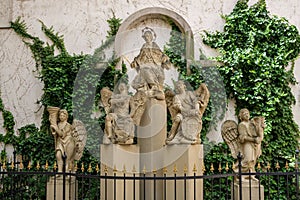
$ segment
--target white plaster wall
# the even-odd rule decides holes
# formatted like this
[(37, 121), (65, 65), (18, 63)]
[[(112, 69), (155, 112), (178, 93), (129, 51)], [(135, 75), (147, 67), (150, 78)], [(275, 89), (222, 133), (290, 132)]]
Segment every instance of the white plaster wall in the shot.
[[(65, 42), (67, 50), (71, 53), (91, 53), (98, 47), (105, 38), (108, 27), (106, 20), (114, 15), (124, 20), (133, 13), (141, 9), (149, 7), (161, 7), (169, 9), (176, 12), (184, 18), (191, 27), (194, 34), (195, 42), (195, 58), (199, 57), (198, 49), (201, 48), (206, 56), (215, 56), (216, 52), (202, 44), (200, 34), (205, 30), (211, 31), (222, 30), (224, 22), (220, 15), (223, 14), (229, 14), (238, 0), (152, 0), (150, 1), (142, 0), (75, 0), (71, 1), (65, 0), (4, 0), (10, 4), (12, 9), (11, 17), (13, 21), (20, 15), (28, 26), (28, 31), (32, 34), (46, 40), (41, 31), (41, 25), (38, 20), (42, 21), (48, 26), (53, 26), (56, 31), (65, 36)], [(35, 63), (32, 57), (30, 50), (25, 46), (20, 37), (15, 34), (11, 29), (0, 29), (0, 85), (1, 95), (6, 109), (12, 112), (16, 120), (16, 129), (30, 123), (40, 124), (42, 109), (38, 113), (39, 105), (34, 104), (42, 93), (42, 83), (36, 78), (35, 67)], [(272, 14), (274, 14), (285, 17), (293, 24), (300, 28), (300, 6), (299, 0), (266, 0), (268, 8)], [(294, 107), (295, 119), (300, 124), (299, 100), (300, 92), (300, 87), (298, 85), (292, 88), (297, 98), (297, 103)], [(226, 119), (234, 119), (233, 104), (230, 104), (229, 110), (226, 114)], [(297, 60), (295, 70), (296, 78), (300, 82), (300, 64)], [(219, 139), (219, 133), (218, 131), (211, 135)], [(251, 0), (249, 2), (250, 6), (257, 1)], [(0, 125), (4, 122), (0, 118)]]

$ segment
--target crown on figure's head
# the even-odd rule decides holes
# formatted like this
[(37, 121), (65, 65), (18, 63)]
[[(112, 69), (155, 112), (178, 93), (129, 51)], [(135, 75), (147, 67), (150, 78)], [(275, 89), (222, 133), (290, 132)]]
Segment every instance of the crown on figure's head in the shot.
[(146, 27), (143, 29), (142, 30), (142, 35), (143, 39), (146, 32), (150, 32), (153, 36), (153, 42), (156, 38), (156, 34), (152, 28)]

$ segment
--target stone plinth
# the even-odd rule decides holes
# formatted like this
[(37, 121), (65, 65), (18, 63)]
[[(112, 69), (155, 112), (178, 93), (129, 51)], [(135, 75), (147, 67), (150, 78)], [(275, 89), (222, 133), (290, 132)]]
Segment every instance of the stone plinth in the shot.
[[(194, 176), (194, 165), (196, 168), (196, 175), (203, 175), (202, 169), (203, 159), (203, 145), (198, 144), (196, 145), (185, 145), (181, 144), (179, 145), (169, 145), (164, 147), (164, 161), (167, 171), (167, 176), (174, 176), (174, 169), (177, 169), (176, 175), (177, 177), (182, 176), (186, 173), (186, 176)], [(201, 179), (195, 180), (196, 185), (194, 191), (194, 179), (186, 180), (186, 183), (183, 179), (181, 180), (176, 180), (176, 199), (183, 199), (192, 200), (195, 196), (197, 200), (198, 199), (203, 199), (203, 180)], [(166, 198), (167, 200), (171, 199), (175, 199), (175, 181), (168, 181), (166, 185)], [(197, 192), (194, 194), (195, 190)]]
[[(47, 200), (63, 200), (63, 178), (62, 176), (59, 176), (55, 177), (50, 177), (49, 181), (47, 183)], [(78, 191), (77, 187), (76, 178), (74, 177), (66, 176), (65, 183), (65, 199), (77, 199), (77, 192), (75, 191)]]
[[(250, 186), (248, 181), (244, 181), (243, 183), (242, 181), (242, 200), (254, 200), (252, 199), (259, 200), (264, 200), (264, 189), (263, 185), (258, 185), (260, 184), (256, 181), (251, 181), (251, 199), (250, 196)], [(239, 182), (235, 182), (233, 187), (234, 191), (233, 193), (233, 190), (231, 191), (232, 195), (232, 200), (239, 200), (240, 195), (239, 192)]]
[[(157, 100), (154, 98), (149, 98), (146, 103), (146, 107), (143, 116), (142, 115), (140, 126), (137, 127), (137, 141), (140, 147), (140, 165), (141, 169), (140, 171), (142, 174), (145, 167), (146, 171), (145, 176), (153, 176), (152, 170), (157, 170), (156, 175), (161, 177), (163, 174), (161, 168), (162, 168), (163, 158), (164, 160), (162, 151), (165, 144), (167, 133), (166, 125), (167, 113), (167, 109), (165, 101)], [(153, 181), (149, 181), (144, 182), (140, 182), (140, 199), (146, 198), (147, 199), (154, 199), (154, 185)], [(163, 186), (162, 181), (156, 181), (156, 199), (161, 200), (162, 198)]]
[[(105, 171), (108, 176), (124, 176), (124, 166), (126, 171), (126, 176), (133, 176), (132, 170), (134, 169), (137, 171), (135, 176), (138, 176), (139, 164), (139, 145), (123, 145), (111, 144), (109, 145), (101, 145), (101, 175), (105, 175)], [(114, 195), (116, 195), (116, 199), (124, 199), (124, 194), (127, 199), (133, 199), (134, 194), (136, 199), (139, 199), (139, 181), (125, 180), (125, 188), (124, 185), (124, 180), (101, 179), (101, 190), (100, 188), (101, 199), (114, 199)]]

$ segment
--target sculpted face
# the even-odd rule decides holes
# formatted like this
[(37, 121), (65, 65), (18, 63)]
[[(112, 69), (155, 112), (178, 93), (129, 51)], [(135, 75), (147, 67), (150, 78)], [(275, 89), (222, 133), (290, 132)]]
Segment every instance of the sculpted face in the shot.
[(153, 37), (151, 32), (150, 31), (146, 31), (143, 36), (143, 37), (147, 43), (149, 43), (153, 41)]
[(60, 121), (66, 121), (68, 116), (67, 115), (66, 113), (62, 112), (61, 113), (60, 111), (59, 116)]
[(250, 114), (248, 110), (246, 110), (241, 113), (241, 118), (245, 120), (249, 120), (250, 116)]
[(127, 90), (127, 87), (125, 83), (120, 83), (118, 87), (120, 93), (121, 93)]
[(176, 91), (179, 93), (183, 93), (185, 90), (185, 86), (183, 82), (182, 81), (178, 81), (180, 82), (177, 82), (176, 87)]

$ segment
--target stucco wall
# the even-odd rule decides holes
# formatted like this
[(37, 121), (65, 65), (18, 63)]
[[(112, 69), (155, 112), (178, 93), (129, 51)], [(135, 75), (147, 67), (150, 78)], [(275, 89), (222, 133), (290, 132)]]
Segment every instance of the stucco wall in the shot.
[[(195, 58), (199, 57), (198, 49), (201, 48), (206, 56), (211, 56), (216, 55), (215, 51), (205, 46), (201, 43), (200, 33), (206, 30), (212, 31), (217, 30), (222, 30), (224, 22), (220, 16), (222, 14), (227, 14), (231, 12), (237, 0), (153, 0), (149, 1), (131, 0), (75, 0), (71, 1), (63, 0), (41, 0), (37, 1), (33, 0), (3, 0), (1, 4), (1, 8), (6, 7), (5, 12), (0, 12), (0, 16), (5, 16), (0, 22), (0, 68), (0, 84), (1, 96), (6, 109), (12, 112), (15, 117), (16, 123), (16, 129), (31, 123), (40, 124), (42, 111), (36, 102), (40, 97), (42, 93), (42, 84), (36, 77), (35, 68), (35, 64), (30, 51), (12, 29), (6, 28), (9, 20), (14, 20), (20, 16), (27, 24), (30, 33), (46, 40), (40, 29), (41, 25), (38, 20), (42, 21), (48, 26), (53, 26), (55, 30), (64, 35), (66, 47), (69, 52), (77, 54), (82, 53), (91, 53), (98, 47), (105, 38), (108, 27), (106, 20), (114, 15), (124, 20), (133, 13), (147, 7), (159, 7), (166, 8), (175, 12), (182, 16), (190, 26), (194, 34), (195, 46)], [(266, 0), (269, 11), (273, 14), (285, 17), (293, 24), (300, 28), (300, 6), (299, 0)], [(294, 107), (295, 118), (298, 124), (300, 124), (299, 100), (300, 92), (300, 88), (298, 84), (293, 90), (297, 99), (297, 103)], [(300, 60), (296, 62), (295, 72), (297, 81), (300, 81)], [(225, 118), (234, 118), (232, 104)], [(257, 1), (250, 0), (249, 6)], [(0, 116), (0, 125), (4, 122)]]

